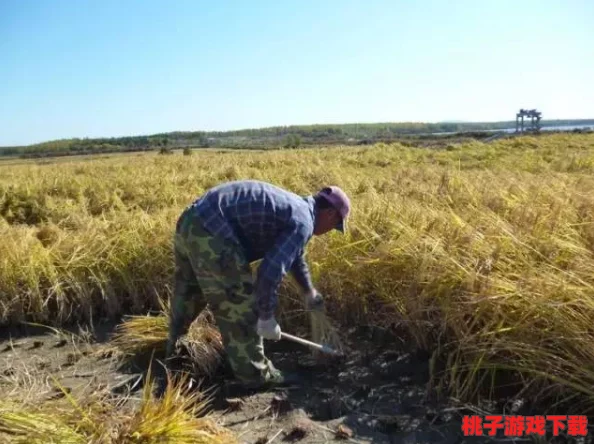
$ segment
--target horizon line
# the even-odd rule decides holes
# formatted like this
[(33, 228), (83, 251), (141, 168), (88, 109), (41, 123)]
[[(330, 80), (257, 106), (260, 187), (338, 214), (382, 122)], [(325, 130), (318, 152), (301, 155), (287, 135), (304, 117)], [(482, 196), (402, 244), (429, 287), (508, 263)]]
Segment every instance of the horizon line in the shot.
[[(27, 147), (40, 144), (70, 140), (99, 139), (111, 139), (141, 137), (151, 137), (176, 133), (225, 133), (247, 131), (259, 131), (280, 128), (292, 128), (320, 126), (378, 125), (387, 124), (424, 124), (428, 125), (449, 124), (488, 124), (515, 123), (515, 119), (505, 120), (481, 120), (477, 121), (467, 120), (457, 120), (428, 121), (381, 121), (330, 123), (291, 124), (283, 125), (274, 125), (258, 127), (242, 127), (234, 129), (218, 130), (175, 130), (158, 132), (147, 134), (100, 136), (91, 137), (87, 136), (79, 137), (67, 137), (52, 139), (48, 139), (23, 145), (0, 145), (0, 149), (7, 148), (12, 148)], [(553, 118), (549, 119), (541, 119), (541, 126), (544, 122), (565, 121), (587, 121), (594, 120), (594, 118)], [(530, 122), (530, 117), (523, 120)]]

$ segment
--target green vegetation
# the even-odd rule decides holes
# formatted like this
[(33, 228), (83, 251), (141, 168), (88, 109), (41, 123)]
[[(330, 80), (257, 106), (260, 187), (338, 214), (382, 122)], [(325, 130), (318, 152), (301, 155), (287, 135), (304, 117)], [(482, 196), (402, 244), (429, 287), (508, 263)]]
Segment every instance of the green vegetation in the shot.
[[(412, 142), (431, 137), (448, 138), (452, 135), (438, 135), (434, 133), (463, 133), (475, 137), (488, 137), (490, 133), (476, 133), (482, 131), (515, 128), (515, 121), (504, 121), (500, 122), (444, 123), (384, 123), (362, 124), (310, 125), (276, 127), (220, 132), (213, 131), (175, 132), (143, 136), (114, 138), (74, 139), (57, 140), (28, 146), (12, 147), (0, 147), (0, 156), (40, 157), (139, 151), (150, 151), (171, 149), (220, 147), (233, 148), (277, 148), (281, 147), (294, 148), (301, 145), (338, 144), (367, 144), (381, 142)], [(540, 123), (544, 126), (577, 125), (594, 125), (594, 119), (588, 120), (544, 120)]]

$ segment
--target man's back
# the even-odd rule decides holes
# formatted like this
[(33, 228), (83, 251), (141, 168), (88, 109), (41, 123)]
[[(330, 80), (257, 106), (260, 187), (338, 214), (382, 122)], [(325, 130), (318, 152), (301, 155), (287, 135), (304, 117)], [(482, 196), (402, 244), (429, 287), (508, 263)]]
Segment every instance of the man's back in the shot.
[(304, 233), (307, 240), (313, 235), (314, 221), (314, 201), (312, 197), (303, 197), (268, 183), (254, 180), (226, 182), (210, 189), (193, 204), (194, 210), (205, 222), (205, 226), (212, 234), (221, 235), (228, 239), (235, 239), (242, 245), (250, 262), (261, 258), (274, 244), (279, 235), (284, 231), (297, 228)]

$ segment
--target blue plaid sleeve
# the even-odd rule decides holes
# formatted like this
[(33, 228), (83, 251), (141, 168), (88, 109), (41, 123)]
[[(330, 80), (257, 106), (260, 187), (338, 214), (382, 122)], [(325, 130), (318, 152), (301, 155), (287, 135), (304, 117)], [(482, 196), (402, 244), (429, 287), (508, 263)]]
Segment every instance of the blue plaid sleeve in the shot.
[(311, 280), (311, 277), (307, 263), (305, 259), (305, 255), (304, 250), (301, 250), (293, 264), (291, 270), (293, 276), (303, 291), (307, 292), (313, 290), (313, 284)]
[(308, 229), (305, 225), (297, 224), (287, 229), (278, 239), (272, 249), (268, 251), (258, 269), (257, 286), (257, 299), (260, 319), (269, 319), (273, 314), (277, 304), (277, 289), (284, 276), (291, 268), (303, 249), (309, 237)]

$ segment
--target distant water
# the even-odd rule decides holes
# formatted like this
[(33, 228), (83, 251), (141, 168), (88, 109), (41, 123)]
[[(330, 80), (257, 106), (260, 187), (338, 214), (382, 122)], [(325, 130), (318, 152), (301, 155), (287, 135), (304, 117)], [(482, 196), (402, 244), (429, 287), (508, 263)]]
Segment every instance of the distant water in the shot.
[[(542, 126), (540, 131), (571, 131), (575, 129), (590, 129), (594, 130), (594, 125), (561, 125), (557, 126)], [(468, 132), (503, 132), (512, 133), (516, 132), (516, 127), (501, 129), (479, 130), (468, 130)], [(455, 134), (461, 131), (454, 131), (452, 132), (441, 132), (429, 133), (435, 135), (442, 135)], [(530, 124), (525, 122), (524, 129), (525, 131), (530, 128)], [(519, 131), (522, 129), (519, 127)]]
[[(589, 128), (594, 129), (594, 125), (563, 125), (559, 126), (545, 126), (541, 127), (541, 131), (570, 131), (576, 129), (584, 129)], [(502, 131), (509, 132), (516, 132), (515, 126), (514, 128), (509, 128)], [(531, 127), (525, 123), (524, 127), (525, 129)]]

